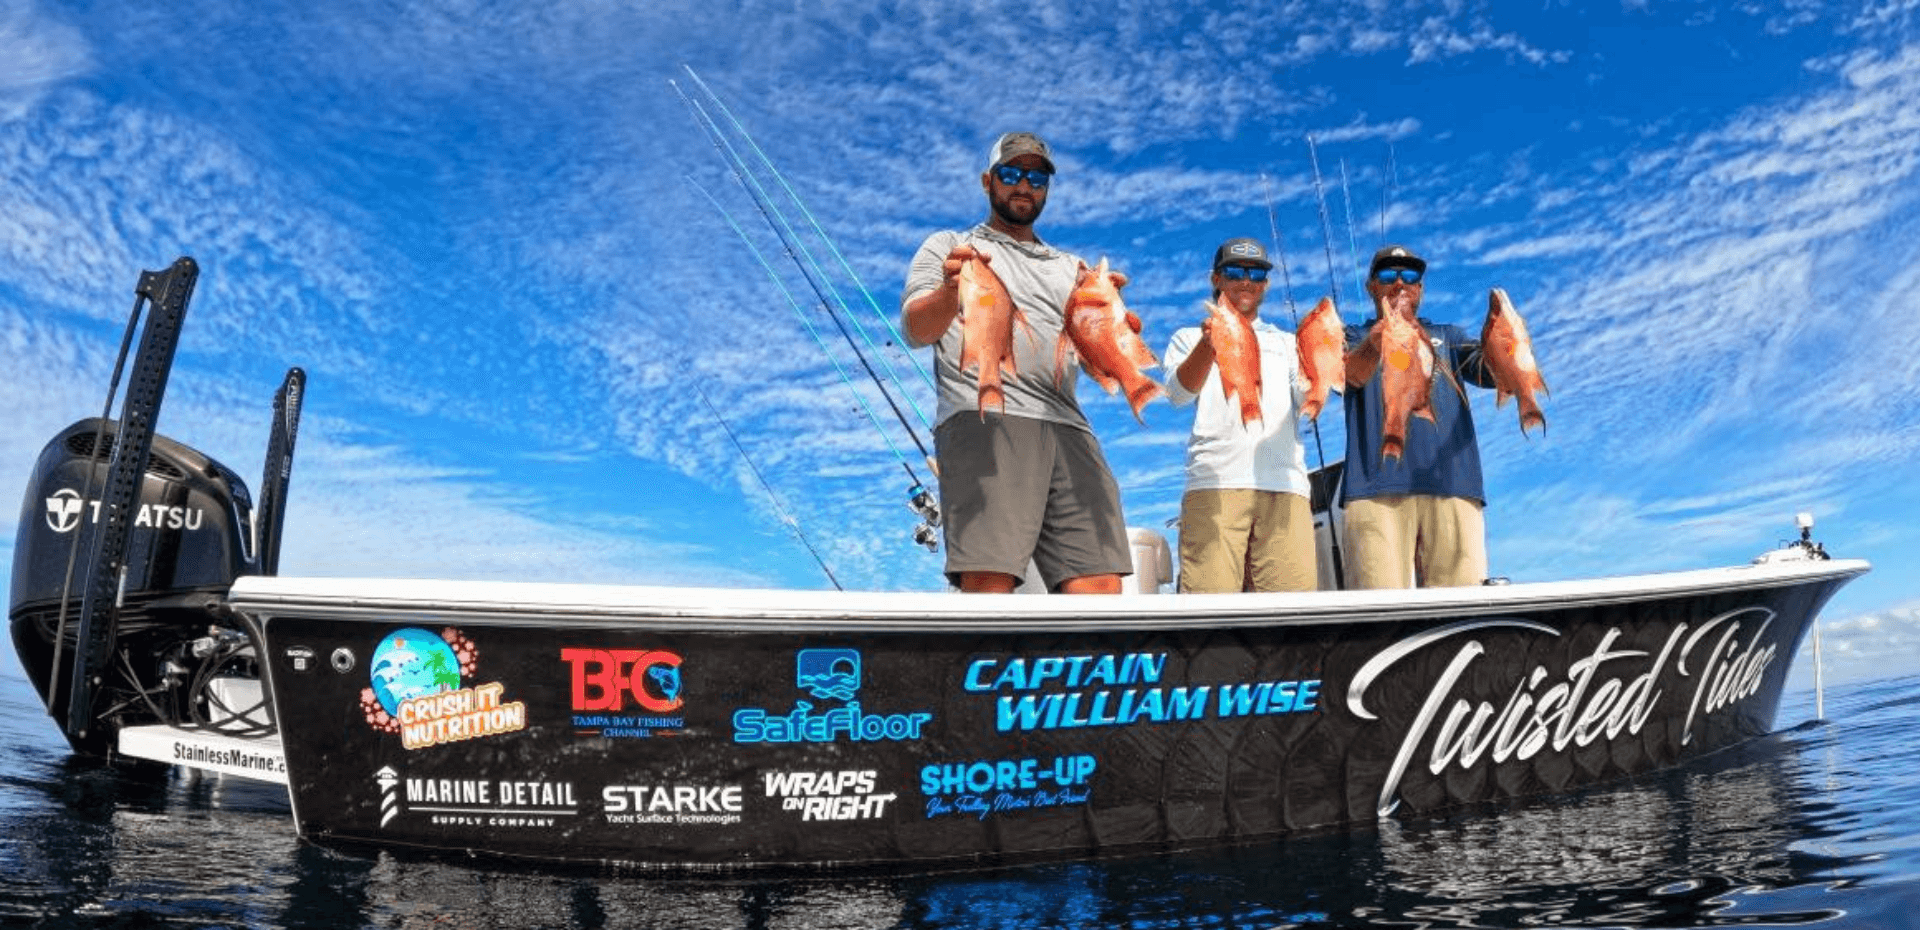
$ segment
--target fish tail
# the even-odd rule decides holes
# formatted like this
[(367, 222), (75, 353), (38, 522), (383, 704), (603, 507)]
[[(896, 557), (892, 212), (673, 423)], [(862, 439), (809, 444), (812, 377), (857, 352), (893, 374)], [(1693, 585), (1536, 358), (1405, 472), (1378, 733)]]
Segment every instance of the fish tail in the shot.
[(1135, 386), (1128, 391), (1128, 400), (1137, 421), (1144, 426), (1145, 422), (1141, 412), (1145, 406), (1162, 393), (1162, 389), (1150, 379), (1142, 378)]
[(985, 423), (987, 410), (991, 407), (995, 412), (1004, 413), (1004, 390), (999, 384), (981, 384), (978, 394), (978, 410), (981, 421)]

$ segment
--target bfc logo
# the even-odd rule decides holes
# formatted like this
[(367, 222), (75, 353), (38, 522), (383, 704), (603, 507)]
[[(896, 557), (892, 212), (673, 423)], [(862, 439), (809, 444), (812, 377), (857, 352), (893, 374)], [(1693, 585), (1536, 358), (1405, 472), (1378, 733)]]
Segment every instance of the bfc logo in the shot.
[(795, 686), (819, 701), (842, 701), (844, 705), (815, 713), (813, 702), (797, 699), (791, 711), (778, 713), (759, 708), (741, 708), (733, 714), (734, 741), (744, 743), (812, 743), (918, 740), (926, 723), (932, 719), (931, 711), (900, 713), (866, 713), (857, 697), (864, 681), (860, 651), (847, 648), (815, 648), (799, 650), (795, 660)]
[(571, 666), (572, 708), (577, 711), (619, 711), (624, 709), (628, 697), (643, 710), (658, 714), (673, 713), (684, 705), (680, 668), (683, 660), (679, 654), (663, 650), (606, 650), (582, 648), (562, 648), (560, 657)]

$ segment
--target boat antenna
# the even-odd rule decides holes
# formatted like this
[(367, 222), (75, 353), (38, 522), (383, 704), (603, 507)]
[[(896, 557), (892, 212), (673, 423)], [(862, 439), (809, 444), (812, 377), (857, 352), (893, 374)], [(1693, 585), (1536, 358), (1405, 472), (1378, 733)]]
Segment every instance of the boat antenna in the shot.
[[(732, 126), (739, 137), (754, 153), (769, 175), (774, 179), (812, 227), (816, 235), (832, 254), (884, 327), (892, 345), (897, 348), (903, 344), (902, 336), (894, 327), (893, 320), (880, 307), (832, 239), (787, 180), (741, 122), (712, 88), (689, 66), (683, 65), (689, 76)], [(833, 294), (835, 300), (868, 345), (881, 355), (882, 364), (898, 385), (900, 379), (853, 312), (808, 252), (808, 261)], [(930, 390), (935, 387), (933, 378), (912, 354), (901, 351)], [(717, 131), (718, 127), (703, 108), (698, 111)], [(781, 221), (792, 235), (793, 231), (782, 214)], [(931, 423), (922, 415), (922, 424), (931, 430)], [(744, 169), (746, 163), (735, 154)]]
[(939, 504), (915, 471), (911, 463), (887, 431), (865, 396), (840, 362), (828, 348), (826, 341), (808, 317), (800, 302), (761, 251), (727, 209), (698, 181), (689, 176), (686, 181), (710, 202), (745, 245), (789, 304), (798, 319), (820, 349), (877, 432), (906, 472), (912, 484), (909, 493), (909, 507), (923, 518), (912, 534), (915, 542), (932, 550), (937, 547), (936, 535), (932, 531), (940, 522)]
[(689, 379), (707, 411), (721, 427), (766, 494), (782, 523), (792, 532), (818, 564), (836, 590), (845, 590), (817, 549), (808, 538), (795, 517), (788, 511), (727, 422), (712, 403), (697, 377)]

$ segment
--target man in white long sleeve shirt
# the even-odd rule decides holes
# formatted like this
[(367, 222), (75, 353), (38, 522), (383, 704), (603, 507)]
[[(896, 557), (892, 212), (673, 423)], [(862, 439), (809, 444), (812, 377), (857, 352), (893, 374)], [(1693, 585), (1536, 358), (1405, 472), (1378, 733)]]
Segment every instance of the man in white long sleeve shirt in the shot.
[(1306, 393), (1293, 335), (1258, 318), (1272, 265), (1259, 241), (1240, 237), (1223, 243), (1215, 253), (1211, 280), (1215, 301), (1248, 319), (1259, 343), (1262, 388), (1260, 421), (1243, 424), (1238, 403), (1229, 404), (1222, 387), (1211, 338), (1211, 321), (1177, 331), (1163, 356), (1169, 400), (1177, 406), (1197, 404), (1189, 441), (1179, 537), (1180, 561), (1178, 588), (1182, 593), (1313, 590), (1318, 586), (1308, 476), (1298, 432), (1297, 410)]

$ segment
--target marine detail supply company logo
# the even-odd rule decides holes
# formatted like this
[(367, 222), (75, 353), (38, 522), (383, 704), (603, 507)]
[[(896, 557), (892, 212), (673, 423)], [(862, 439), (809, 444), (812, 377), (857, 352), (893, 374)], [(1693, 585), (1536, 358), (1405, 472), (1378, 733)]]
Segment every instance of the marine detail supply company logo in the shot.
[(427, 823), (435, 827), (474, 827), (486, 829), (552, 829), (564, 818), (578, 815), (579, 808), (573, 783), (562, 781), (416, 777), (403, 775), (392, 766), (382, 766), (372, 777), (380, 790), (380, 828), (385, 829), (403, 813), (411, 818), (423, 815)]

